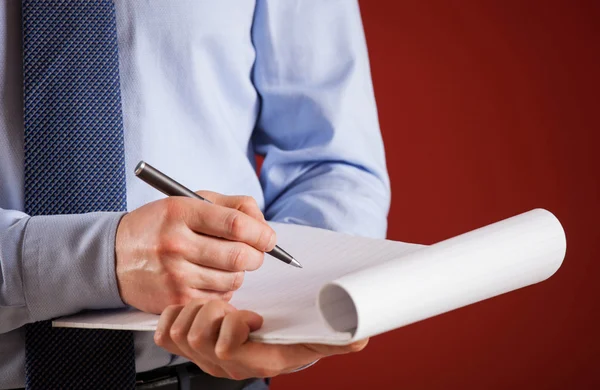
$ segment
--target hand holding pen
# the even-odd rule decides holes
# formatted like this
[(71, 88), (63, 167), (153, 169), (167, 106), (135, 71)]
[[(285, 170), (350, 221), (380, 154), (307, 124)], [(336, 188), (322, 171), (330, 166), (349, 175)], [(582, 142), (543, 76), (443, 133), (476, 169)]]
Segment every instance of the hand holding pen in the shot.
[[(230, 301), (234, 292), (242, 286), (246, 271), (258, 270), (265, 261), (273, 260), (264, 254), (273, 251), (276, 245), (276, 232), (266, 223), (258, 206), (243, 196), (230, 196), (216, 193), (200, 192), (201, 197), (209, 197), (215, 204), (199, 200), (192, 196), (170, 196), (150, 202), (125, 213), (106, 213), (94, 226), (110, 233), (102, 238), (114, 242), (114, 253), (106, 252), (105, 271), (116, 276), (116, 285), (105, 287), (118, 292), (122, 302), (145, 312), (160, 314), (169, 305), (185, 305), (191, 302), (204, 303), (215, 300)], [(116, 223), (116, 236), (112, 233)], [(97, 245), (105, 243), (91, 243)], [(121, 303), (118, 299), (115, 304)]]
[[(182, 196), (196, 199), (211, 203), (210, 201), (187, 188), (145, 162), (141, 160), (138, 164), (135, 170), (136, 176), (163, 193), (169, 196)], [(266, 253), (285, 263), (298, 268), (302, 268), (301, 264), (288, 253), (278, 246), (276, 244), (272, 251)]]

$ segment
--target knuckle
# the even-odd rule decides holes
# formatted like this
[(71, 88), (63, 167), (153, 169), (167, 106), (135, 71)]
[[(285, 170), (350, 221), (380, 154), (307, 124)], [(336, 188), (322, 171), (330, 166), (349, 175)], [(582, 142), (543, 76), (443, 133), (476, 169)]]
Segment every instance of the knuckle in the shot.
[(227, 349), (221, 348), (215, 348), (214, 352), (216, 357), (220, 360), (225, 361), (227, 361), (231, 359), (231, 355), (229, 351)]
[(225, 218), (225, 230), (227, 234), (231, 237), (235, 239), (240, 238), (244, 229), (244, 223), (241, 217), (240, 219), (240, 214), (237, 210), (233, 210), (228, 212)]
[(245, 264), (245, 259), (247, 258), (247, 254), (243, 247), (236, 245), (232, 245), (229, 254), (229, 269), (236, 271), (240, 271), (244, 270)]
[(158, 250), (158, 254), (163, 256), (167, 255), (171, 255), (180, 254), (184, 251), (185, 245), (182, 239), (175, 236), (170, 236), (168, 235), (163, 237), (159, 244), (157, 248)]
[(242, 286), (244, 278), (245, 273), (243, 271), (234, 273), (234, 277), (233, 277), (230, 289), (232, 291), (234, 291), (238, 289)]
[(159, 238), (150, 243), (148, 246), (149, 253), (151, 257), (159, 260), (160, 261), (164, 257), (166, 253), (165, 254), (164, 248), (162, 242), (159, 236)]
[(233, 291), (227, 291), (229, 292), (225, 292), (222, 296), (222, 300), (226, 302), (228, 302), (232, 299), (233, 295)]
[(161, 347), (164, 347), (166, 344), (166, 337), (164, 333), (160, 332), (155, 332), (154, 335), (154, 340), (155, 344)]
[(178, 326), (173, 326), (170, 330), (169, 334), (171, 338), (171, 339), (178, 343), (180, 343), (186, 339), (186, 336), (184, 330)]
[(202, 338), (200, 333), (193, 331), (191, 331), (188, 335), (187, 340), (189, 345), (192, 349), (197, 350), (201, 348), (203, 343), (202, 342)]

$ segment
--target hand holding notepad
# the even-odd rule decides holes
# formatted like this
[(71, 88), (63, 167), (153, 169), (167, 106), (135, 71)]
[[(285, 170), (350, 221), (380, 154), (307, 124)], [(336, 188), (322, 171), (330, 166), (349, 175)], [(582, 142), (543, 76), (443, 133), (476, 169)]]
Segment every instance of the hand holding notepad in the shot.
[[(547, 279), (559, 268), (565, 256), (566, 246), (565, 234), (559, 221), (547, 210), (536, 209), (429, 246), (359, 237), (303, 226), (271, 223), (278, 236), (278, 242), (303, 263), (305, 269), (296, 269), (279, 262), (265, 262), (259, 270), (247, 273), (242, 288), (236, 292), (230, 303), (237, 308), (255, 311), (265, 319), (262, 328), (250, 335), (252, 339), (268, 343), (320, 343), (341, 345), (376, 335)], [(53, 322), (53, 326), (153, 331), (160, 316), (131, 309), (89, 312), (61, 318)]]

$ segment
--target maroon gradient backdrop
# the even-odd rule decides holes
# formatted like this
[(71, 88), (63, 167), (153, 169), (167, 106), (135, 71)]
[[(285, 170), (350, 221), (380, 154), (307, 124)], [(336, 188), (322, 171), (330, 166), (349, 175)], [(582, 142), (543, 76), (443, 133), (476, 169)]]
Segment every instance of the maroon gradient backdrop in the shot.
[(429, 244), (537, 207), (548, 208), (562, 221), (567, 237), (567, 255), (562, 267), (547, 281), (373, 338), (362, 353), (321, 360), (317, 365), (301, 373), (276, 378), (273, 389), (593, 389), (600, 389), (600, 190), (600, 105), (600, 1), (505, 1), (432, 1), (362, 0), (361, 5), (393, 191), (388, 235), (390, 239)]

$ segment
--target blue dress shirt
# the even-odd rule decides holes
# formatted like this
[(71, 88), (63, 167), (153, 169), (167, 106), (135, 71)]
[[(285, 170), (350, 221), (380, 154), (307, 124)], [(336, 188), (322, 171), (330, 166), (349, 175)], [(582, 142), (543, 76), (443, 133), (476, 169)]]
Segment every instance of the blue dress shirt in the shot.
[[(268, 220), (309, 225), (371, 237), (385, 238), (390, 200), (390, 189), (359, 8), (356, 0), (275, 0), (235, 1), (170, 0), (166, 1), (116, 1), (127, 177), (128, 211), (164, 196), (133, 176), (134, 165), (143, 159), (193, 189), (206, 189), (227, 194), (253, 195)], [(115, 279), (114, 239), (121, 212), (31, 217), (23, 213), (23, 128), (20, 11), (20, 1), (0, 0), (0, 209), (0, 388), (24, 386), (24, 324), (88, 309), (122, 307)], [(137, 371), (143, 371), (183, 361), (154, 345), (151, 332), (140, 332), (135, 335)], [(265, 155), (260, 176), (256, 176), (255, 154)]]

